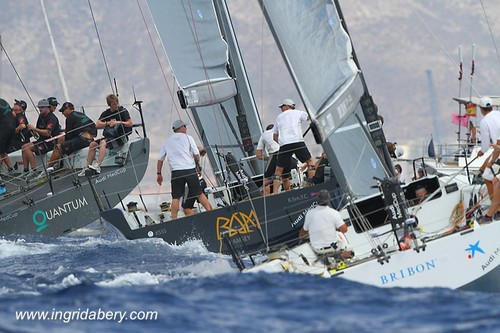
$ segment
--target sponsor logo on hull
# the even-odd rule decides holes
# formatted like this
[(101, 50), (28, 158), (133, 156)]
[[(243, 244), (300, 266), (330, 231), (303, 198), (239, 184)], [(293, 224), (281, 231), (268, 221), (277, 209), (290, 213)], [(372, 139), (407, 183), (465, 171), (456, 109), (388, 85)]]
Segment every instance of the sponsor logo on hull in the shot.
[(37, 210), (33, 213), (32, 218), (33, 223), (37, 226), (36, 232), (38, 233), (42, 231), (49, 226), (47, 222), (56, 218), (61, 217), (69, 213), (88, 205), (88, 203), (85, 197), (82, 197), (65, 203), (61, 205), (49, 209), (44, 211), (42, 210)]

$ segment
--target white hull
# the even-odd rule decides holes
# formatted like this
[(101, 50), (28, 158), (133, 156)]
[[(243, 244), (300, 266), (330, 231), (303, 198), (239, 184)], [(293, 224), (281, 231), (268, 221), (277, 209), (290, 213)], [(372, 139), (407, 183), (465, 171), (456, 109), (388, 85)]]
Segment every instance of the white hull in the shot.
[(346, 265), (344, 269), (330, 270), (318, 258), (310, 248), (309, 243), (303, 244), (282, 253), (282, 258), (271, 260), (247, 270), (247, 272), (288, 272), (312, 274), (327, 277), (337, 277), (352, 281), (384, 288), (391, 287), (402, 287), (421, 288), (440, 287), (454, 289), (466, 289), (488, 291), (500, 291), (500, 241), (497, 237), (500, 233), (500, 222), (495, 222), (488, 225), (479, 226), (436, 239), (427, 243), (424, 251), (407, 250), (389, 253), (390, 258), (386, 261), (379, 263), (376, 258), (358, 262), (354, 260)]

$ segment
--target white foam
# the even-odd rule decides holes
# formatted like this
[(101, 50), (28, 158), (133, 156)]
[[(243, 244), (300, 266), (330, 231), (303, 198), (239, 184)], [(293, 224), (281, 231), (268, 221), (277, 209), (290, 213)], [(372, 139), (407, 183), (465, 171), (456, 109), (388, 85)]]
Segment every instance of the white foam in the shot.
[(63, 287), (67, 288), (68, 287), (77, 285), (81, 284), (81, 281), (76, 277), (72, 274), (70, 274), (63, 279), (60, 285)]
[(65, 271), (67, 270), (62, 266), (59, 266), (54, 273), (56, 275), (58, 275), (64, 272)]
[(136, 272), (134, 273), (128, 273), (121, 275), (117, 276), (111, 280), (103, 281), (96, 283), (96, 285), (106, 287), (132, 286), (133, 285), (154, 285), (159, 283), (165, 280), (165, 276), (160, 274), (161, 275), (154, 275), (148, 272)]
[(214, 276), (222, 274), (233, 273), (237, 273), (236, 269), (230, 265), (229, 260), (224, 258), (217, 258), (212, 261), (205, 260), (195, 264), (185, 266), (181, 268), (172, 270), (175, 272), (183, 275), (183, 276), (187, 273), (192, 276), (198, 276), (196, 277), (205, 276)]
[(47, 287), (53, 289), (62, 289), (81, 284), (81, 280), (77, 278), (74, 274), (69, 274), (68, 276), (64, 277), (60, 283), (51, 285), (44, 283), (39, 284), (38, 287)]
[(13, 241), (5, 240), (0, 238), (0, 259), (11, 257), (31, 255), (36, 254), (40, 254), (49, 253), (53, 251), (53, 249), (57, 247), (57, 245), (40, 243), (26, 243), (25, 239), (20, 239)]
[(99, 272), (95, 269), (91, 267), (86, 269), (85, 268), (84, 272), (93, 273), (97, 273)]

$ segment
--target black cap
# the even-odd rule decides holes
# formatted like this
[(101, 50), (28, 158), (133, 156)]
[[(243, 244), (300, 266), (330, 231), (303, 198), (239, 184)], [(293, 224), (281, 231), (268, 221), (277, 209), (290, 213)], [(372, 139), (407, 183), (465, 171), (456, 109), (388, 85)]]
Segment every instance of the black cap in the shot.
[(27, 107), (27, 103), (23, 100), (19, 100), (15, 99), (15, 103), (13, 104), (20, 106), (24, 112), (25, 110), (26, 112)]
[(64, 102), (59, 110), (59, 112), (63, 112), (65, 109), (69, 108), (73, 110), (74, 110), (74, 105), (70, 102)]
[(46, 99), (48, 100), (48, 101), (51, 106), (55, 106), (59, 105), (58, 101), (57, 101), (56, 97), (50, 97)]

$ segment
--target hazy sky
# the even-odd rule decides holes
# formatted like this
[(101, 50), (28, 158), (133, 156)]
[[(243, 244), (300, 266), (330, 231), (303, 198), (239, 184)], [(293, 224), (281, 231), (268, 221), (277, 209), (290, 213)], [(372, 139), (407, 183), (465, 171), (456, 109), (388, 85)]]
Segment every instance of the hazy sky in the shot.
[[(143, 105), (148, 133), (152, 141), (151, 163), (143, 185), (154, 189), (156, 155), (160, 145), (168, 135), (171, 124), (177, 118), (186, 119), (186, 112), (179, 107), (175, 95), (176, 87), (166, 59), (159, 43), (144, 0), (120, 0), (90, 1), (101, 41), (99, 45), (88, 0), (45, 0), (44, 2), (68, 95), (65, 96), (40, 0), (1, 0), (0, 5), (0, 35), (12, 65), (4, 53), (0, 59), (0, 97), (12, 102), (14, 98), (23, 99), (30, 103), (49, 96), (56, 96), (61, 103), (67, 98), (78, 107), (84, 106), (87, 113), (95, 119), (106, 108), (105, 97), (111, 90), (110, 80), (116, 77), (121, 103), (131, 110), (134, 88), (137, 98), (144, 101)], [(468, 0), (427, 1), (385, 0), (348, 0), (341, 3), (358, 58), (370, 91), (386, 121), (384, 128), (388, 139), (420, 146), (436, 131), (435, 123), (439, 124), (442, 142), (456, 143), (456, 127), (450, 124), (451, 113), (458, 112), (458, 105), (451, 99), (459, 94), (458, 67), (458, 45), (463, 46), (464, 75), (461, 91), (462, 96), (468, 96), (471, 87), (470, 72), (472, 44), (476, 44), (476, 70), (472, 79), (473, 95), (499, 95), (500, 62), (492, 40), (500, 33), (500, 2), (491, 0), (476, 1)], [(256, 0), (228, 0), (234, 24), (259, 111), (264, 123), (272, 122), (279, 111), (276, 105), (284, 98), (293, 98), (301, 108), (301, 103), (267, 28)], [(432, 111), (428, 70), (432, 72), (435, 99), (434, 118)], [(28, 118), (35, 122), (37, 115), (31, 104), (28, 109)], [(101, 44), (107, 61), (108, 77), (101, 50)], [(130, 111), (134, 120), (140, 120), (136, 111)]]

